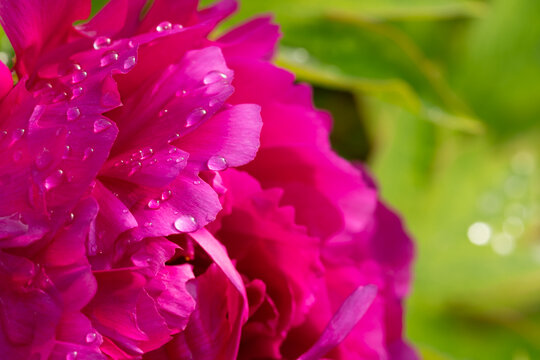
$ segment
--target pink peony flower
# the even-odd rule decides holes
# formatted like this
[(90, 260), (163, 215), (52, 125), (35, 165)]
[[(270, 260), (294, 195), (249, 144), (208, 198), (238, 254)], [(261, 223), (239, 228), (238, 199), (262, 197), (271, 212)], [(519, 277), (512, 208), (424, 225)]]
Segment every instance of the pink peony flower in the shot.
[(224, 0), (201, 11), (193, 0), (112, 0), (91, 20), (75, 26), (73, 22), (89, 18), (90, 1), (3, 0), (0, 4), (0, 20), (15, 50), (17, 82), (14, 86), (9, 68), (0, 65), (0, 194), (0, 324), (0, 353), (7, 359), (247, 359), (264, 358), (407, 359), (416, 357), (402, 339), (402, 302), (408, 290), (412, 245), (396, 216), (378, 201), (375, 187), (361, 168), (350, 164), (332, 152), (328, 139), (330, 117), (313, 108), (309, 87), (295, 84), (293, 76), (269, 63), (280, 33), (267, 17), (254, 20), (213, 41), (207, 35), (237, 7), (234, 0)]

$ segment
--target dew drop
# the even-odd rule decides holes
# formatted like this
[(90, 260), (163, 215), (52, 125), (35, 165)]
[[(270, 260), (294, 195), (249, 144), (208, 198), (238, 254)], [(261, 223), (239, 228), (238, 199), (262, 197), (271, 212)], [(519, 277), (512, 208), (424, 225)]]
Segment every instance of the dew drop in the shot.
[(89, 147), (84, 150), (82, 161), (83, 159), (83, 161), (87, 159), (94, 153), (95, 149), (91, 147)]
[(207, 114), (206, 110), (202, 108), (198, 108), (194, 110), (193, 110), (191, 114), (186, 118), (186, 122), (185, 127), (190, 127), (196, 124), (201, 121), (203, 117)]
[(52, 161), (52, 156), (50, 152), (47, 148), (43, 148), (42, 150), (37, 156), (35, 160), (35, 164), (37, 168), (41, 170), (49, 166)]
[(17, 142), (23, 137), (25, 133), (25, 129), (20, 128), (14, 130), (11, 137), (11, 141), (9, 145), (10, 146), (11, 146)]
[(161, 199), (162, 201), (166, 201), (171, 197), (172, 193), (172, 191), (170, 190), (167, 190), (163, 191), (161, 195)]
[(109, 51), (111, 52), (106, 52), (102, 57), (100, 61), (100, 66), (103, 67), (107, 66), (118, 60), (119, 56), (117, 52), (115, 51)]
[(130, 56), (124, 61), (123, 65), (123, 69), (126, 71), (130, 70), (131, 69), (135, 66), (136, 62), (136, 60), (135, 56)]
[(160, 111), (158, 115), (160, 117), (161, 117), (165, 116), (168, 112), (168, 110), (166, 109), (164, 109)]
[(71, 352), (66, 355), (66, 360), (75, 360), (77, 357), (78, 353), (77, 351), (73, 351)]
[(137, 45), (135, 41), (132, 40), (131, 39), (128, 43), (129, 48), (135, 48)]
[(159, 208), (161, 204), (160, 205), (160, 200), (155, 199), (151, 199), (147, 204), (148, 208), (154, 210)]
[(216, 107), (214, 106), (219, 105), (220, 101), (219, 100), (214, 98), (215, 99), (211, 99), (209, 102), (209, 107)]
[(213, 156), (208, 160), (207, 165), (210, 170), (218, 171), (225, 170), (228, 166), (226, 159), (220, 156)]
[(45, 179), (44, 183), (44, 187), (48, 190), (49, 190), (57, 186), (62, 182), (64, 174), (63, 170), (59, 169), (58, 169), (53, 172)]
[(67, 119), (68, 121), (72, 121), (76, 119), (80, 116), (80, 111), (78, 107), (70, 107), (72, 108), (68, 108), (68, 109), (66, 112)]
[(158, 32), (162, 32), (167, 30), (171, 30), (172, 28), (172, 24), (168, 21), (164, 21), (157, 25), (156, 30)]
[(194, 180), (193, 183), (194, 185), (198, 185), (202, 182), (199, 180)]
[(174, 24), (172, 28), (175, 30), (178, 30), (183, 29), (183, 26), (180, 24)]
[(169, 138), (167, 142), (170, 144), (171, 143), (180, 138), (180, 134), (178, 133), (175, 134)]
[(97, 334), (95, 332), (91, 332), (86, 335), (85, 339), (87, 343), (91, 343), (95, 342), (97, 338)]
[(80, 83), (81, 82), (86, 79), (88, 75), (87, 72), (81, 69), (82, 70), (77, 70), (73, 73), (71, 82), (74, 84)]
[(183, 215), (181, 216), (175, 220), (174, 225), (175, 229), (181, 232), (191, 232), (197, 230), (198, 226), (196, 219), (192, 216), (188, 215)]
[(134, 166), (133, 166), (128, 174), (128, 176), (132, 176), (134, 174), (142, 168), (142, 163), (140, 162), (136, 162)]
[(139, 151), (139, 155), (141, 160), (144, 160), (151, 157), (154, 153), (154, 151), (152, 148), (146, 147)]
[(106, 130), (112, 126), (112, 123), (108, 120), (104, 118), (100, 118), (100, 119), (94, 121), (93, 128), (93, 132), (97, 134), (98, 133), (100, 133)]
[(75, 214), (71, 212), (69, 215), (69, 221), (72, 222), (74, 220), (75, 216)]
[(178, 90), (175, 92), (175, 96), (178, 97), (185, 97), (187, 94), (188, 93), (187, 90)]
[(71, 100), (75, 99), (81, 96), (83, 92), (83, 88), (80, 86), (72, 89), (72, 93)]
[(69, 157), (71, 151), (71, 147), (68, 145), (66, 145), (64, 149), (64, 152), (62, 156), (62, 159), (65, 159)]
[(151, 227), (153, 225), (152, 222), (145, 222), (144, 225), (146, 227)]
[(203, 79), (203, 83), (206, 85), (212, 84), (223, 80), (227, 79), (227, 75), (221, 72), (217, 71), (210, 71)]
[(93, 45), (94, 49), (98, 50), (105, 47), (110, 46), (111, 42), (111, 39), (105, 36), (99, 36), (94, 40)]
[(53, 99), (53, 103), (57, 103), (65, 100), (69, 97), (68, 96), (67, 92), (60, 92), (62, 93), (58, 93)]

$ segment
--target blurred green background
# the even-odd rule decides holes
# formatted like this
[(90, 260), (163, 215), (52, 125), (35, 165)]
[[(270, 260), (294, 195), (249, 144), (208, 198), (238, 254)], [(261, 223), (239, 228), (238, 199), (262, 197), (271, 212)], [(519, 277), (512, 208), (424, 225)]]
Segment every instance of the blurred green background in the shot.
[[(240, 11), (221, 28), (226, 28), (261, 13), (271, 13), (282, 28), (283, 36), (277, 62), (296, 73), (299, 79), (313, 84), (317, 106), (332, 111), (335, 118), (333, 144), (344, 157), (365, 161), (376, 176), (383, 198), (401, 213), (417, 244), (417, 258), (412, 293), (407, 304), (406, 335), (426, 359), (524, 360), (540, 358), (540, 198), (538, 190), (540, 146), (540, 4), (539, 0), (502, 0), (480, 1), (446, 0), (242, 0)], [(0, 61), (12, 56), (7, 39), (1, 37)], [(95, 9), (105, 1), (97, 0)]]

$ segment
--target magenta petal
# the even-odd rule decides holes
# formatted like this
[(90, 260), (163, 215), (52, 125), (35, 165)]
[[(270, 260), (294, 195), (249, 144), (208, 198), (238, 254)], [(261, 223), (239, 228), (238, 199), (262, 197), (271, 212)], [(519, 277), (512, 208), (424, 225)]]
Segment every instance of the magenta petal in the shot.
[(262, 17), (250, 21), (230, 31), (218, 39), (217, 41), (221, 48), (227, 58), (232, 57), (246, 57), (264, 59), (270, 59), (274, 53), (277, 42), (280, 36), (279, 27), (271, 23), (271, 17)]
[(247, 297), (244, 285), (240, 275), (232, 263), (224, 247), (205, 229), (189, 234), (210, 256), (224, 273), (240, 294), (242, 299), (239, 305), (239, 315), (234, 318), (232, 333), (232, 339), (228, 342), (225, 359), (233, 359), (236, 355), (238, 350), (242, 326), (247, 319), (248, 311), (248, 304)]
[[(165, 348), (168, 354), (164, 359), (187, 360), (236, 360), (237, 356), (234, 347), (239, 342), (238, 319), (243, 316), (242, 307), (243, 300), (241, 295), (222, 270), (213, 263), (202, 275), (198, 276), (192, 284), (196, 289), (197, 307), (191, 318), (185, 331), (177, 335)], [(148, 359), (163, 359), (163, 357), (149, 356)]]
[(200, 126), (197, 131), (187, 135), (176, 142), (177, 146), (190, 153), (189, 162), (201, 170), (223, 170), (229, 166), (238, 166), (243, 165), (252, 160), (259, 147), (259, 136), (262, 125), (260, 114), (260, 109), (258, 105), (242, 104), (220, 112)]
[(47, 358), (54, 344), (55, 330), (60, 318), (62, 305), (57, 293), (42, 269), (34, 264), (28, 259), (8, 254), (0, 251), (0, 280), (3, 284), (0, 288), (0, 347), (2, 356), (7, 359), (28, 359), (33, 354), (40, 354), (43, 358)]
[(20, 76), (29, 74), (42, 55), (51, 50), (61, 45), (73, 30), (72, 25), (75, 21), (87, 18), (90, 14), (91, 2), (87, 0), (78, 1), (66, 0), (53, 1), (45, 0), (9, 0), (1, 2), (0, 11), (0, 21), (15, 50), (17, 61), (16, 68)]
[(159, 188), (166, 186), (176, 178), (180, 172), (187, 164), (189, 154), (170, 145), (155, 150), (149, 147), (145, 147), (130, 154), (121, 155), (109, 161), (102, 170), (100, 175), (103, 176), (125, 180), (138, 185)]
[(0, 62), (0, 99), (1, 99), (10, 91), (13, 86), (13, 80), (12, 76), (11, 71), (6, 65)]
[[(148, 236), (166, 236), (181, 232), (192, 232), (214, 220), (221, 207), (218, 197), (212, 187), (197, 177), (186, 173), (180, 176), (165, 189), (159, 191), (148, 189), (142, 194), (146, 196), (130, 208), (140, 226), (133, 231), (132, 235), (139, 239)], [(122, 198), (132, 196), (133, 191), (128, 188), (119, 187), (116, 188)], [(162, 200), (164, 194), (168, 196), (167, 200)]]
[(145, 31), (149, 31), (153, 30), (162, 22), (166, 20), (173, 24), (176, 24), (184, 26), (190, 25), (197, 20), (197, 12), (198, 0), (184, 0), (180, 1), (174, 0), (154, 0), (150, 9), (144, 18), (141, 24), (140, 30)]
[(373, 302), (377, 293), (377, 288), (371, 284), (366, 286), (359, 287), (345, 300), (334, 316), (330, 321), (318, 341), (305, 353), (298, 358), (298, 360), (318, 360), (333, 348), (342, 342), (360, 320)]
[(157, 79), (152, 77), (152, 83), (143, 85), (137, 92), (132, 92), (131, 96), (125, 100), (125, 107), (111, 114), (112, 118), (116, 121), (120, 129), (120, 133), (113, 150), (114, 156), (130, 150), (137, 151), (141, 144), (153, 148), (159, 148), (189, 132), (197, 132), (197, 126), (213, 115), (223, 104), (233, 91), (231, 84), (233, 73), (227, 66), (219, 48), (215, 47), (208, 47), (198, 50), (193, 50), (186, 53), (178, 64), (171, 65), (164, 70), (160, 69), (161, 74)]
[[(111, 0), (87, 23), (79, 26), (79, 29), (84, 32), (90, 34), (94, 33), (112, 37), (127, 37), (131, 36), (135, 33), (140, 21), (139, 16), (143, 7), (147, 0)], [(110, 20), (114, 18), (114, 22)]]
[(187, 325), (189, 318), (195, 307), (195, 302), (193, 298), (188, 292), (186, 286), (187, 281), (194, 278), (190, 265), (182, 265), (180, 266), (167, 266), (158, 274), (156, 279), (148, 286), (152, 287), (154, 283), (160, 282), (164, 288), (164, 290), (157, 299), (158, 310), (165, 320), (170, 329), (179, 330), (183, 330)]

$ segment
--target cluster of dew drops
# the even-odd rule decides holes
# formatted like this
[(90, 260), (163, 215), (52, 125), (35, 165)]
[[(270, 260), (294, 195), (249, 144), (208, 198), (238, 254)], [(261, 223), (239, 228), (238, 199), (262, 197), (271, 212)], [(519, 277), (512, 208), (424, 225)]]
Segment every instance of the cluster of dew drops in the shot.
[[(151, 166), (157, 163), (158, 159), (154, 157), (155, 151), (149, 147), (145, 147), (131, 154), (129, 158), (115, 162), (114, 167), (129, 167), (128, 176), (132, 176), (143, 167), (143, 163), (147, 164)], [(180, 215), (173, 223), (175, 229), (181, 232), (188, 232), (196, 230), (198, 227), (197, 220), (192, 215)], [(159, 197), (150, 199), (147, 203), (147, 208), (151, 210), (157, 210), (167, 201), (172, 197), (172, 190), (166, 189), (161, 193)], [(207, 110), (201, 107), (193, 110), (187, 117), (185, 123), (185, 127), (189, 128), (199, 123), (207, 114)], [(225, 170), (228, 166), (226, 159), (224, 157), (215, 155), (209, 158), (207, 164), (208, 170), (218, 171)], [(203, 78), (203, 84), (208, 86), (227, 79), (226, 75), (218, 71), (211, 71)], [(182, 29), (182, 25), (171, 23), (165, 20), (156, 27), (157, 32)], [(170, 163), (180, 163), (186, 159), (178, 153), (178, 149), (173, 147), (169, 151), (170, 156), (166, 161)], [(106, 66), (117, 59), (117, 54), (111, 53), (105, 53), (101, 63), (102, 66)], [(97, 49), (110, 45), (110, 39), (101, 37), (96, 39), (93, 47)], [(188, 94), (186, 90), (178, 90), (175, 94), (176, 97), (184, 97)], [(168, 114), (168, 109), (162, 109), (157, 116), (162, 117)], [(167, 141), (169, 144), (181, 136), (177, 133)], [(209, 106), (215, 106), (218, 102), (215, 100), (211, 100)], [(148, 227), (152, 226), (152, 222), (145, 222), (143, 226)], [(197, 179), (193, 181), (194, 185), (200, 184), (201, 180)], [(179, 215), (176, 211), (174, 215)], [(130, 61), (129, 65), (132, 66)]]

